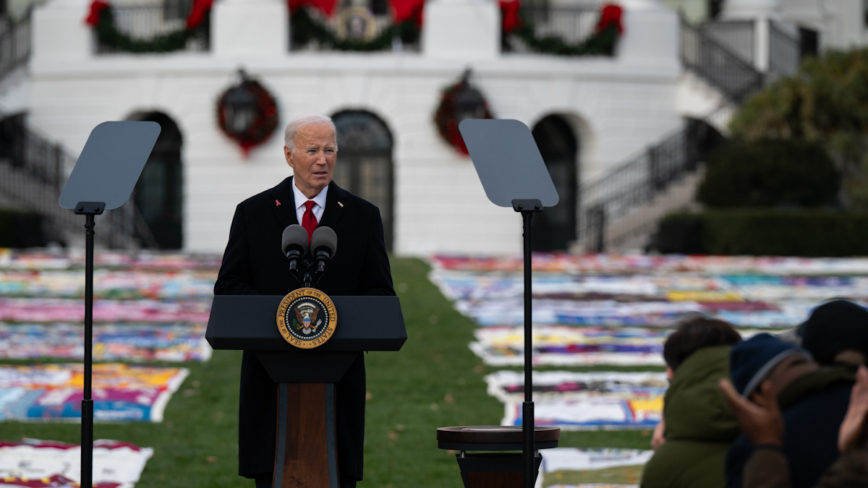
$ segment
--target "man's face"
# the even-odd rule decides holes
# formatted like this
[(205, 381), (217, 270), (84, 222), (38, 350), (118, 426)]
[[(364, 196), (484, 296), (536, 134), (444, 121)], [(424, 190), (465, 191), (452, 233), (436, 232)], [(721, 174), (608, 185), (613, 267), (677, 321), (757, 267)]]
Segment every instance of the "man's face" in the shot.
[(317, 124), (301, 127), (296, 133), (293, 151), (285, 146), (285, 155), (288, 165), (293, 168), (296, 185), (302, 193), (309, 198), (313, 198), (332, 181), (333, 171), (336, 161), (337, 148), (335, 134), (330, 124)]

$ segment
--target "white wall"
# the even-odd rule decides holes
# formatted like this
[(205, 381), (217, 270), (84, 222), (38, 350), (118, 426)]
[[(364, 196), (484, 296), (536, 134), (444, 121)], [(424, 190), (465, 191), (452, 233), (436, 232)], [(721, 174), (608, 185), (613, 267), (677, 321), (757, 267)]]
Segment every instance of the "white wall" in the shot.
[[(92, 51), (69, 58), (55, 54), (71, 49), (37, 26), (37, 46), (48, 46), (35, 55), (30, 67), (31, 122), (75, 151), (80, 151), (92, 127), (105, 120), (122, 120), (139, 111), (163, 111), (174, 119), (183, 134), (184, 194), (184, 244), (190, 251), (223, 251), (234, 206), (245, 198), (273, 186), (290, 174), (282, 155), (280, 131), (244, 161), (237, 146), (220, 133), (214, 117), (217, 96), (235, 82), (235, 71), (241, 66), (258, 79), (278, 98), (282, 125), (295, 116), (312, 112), (330, 114), (343, 109), (366, 109), (380, 116), (393, 132), (395, 171), (395, 251), (404, 255), (434, 252), (518, 252), (521, 248), (520, 218), (512, 212), (488, 203), (471, 163), (439, 139), (432, 117), (442, 89), (457, 80), (465, 68), (473, 67), (474, 78), (498, 118), (515, 118), (531, 124), (551, 113), (566, 114), (579, 132), (582, 157), (580, 173), (585, 180), (597, 178), (609, 168), (656, 141), (680, 122), (675, 103), (679, 69), (677, 54), (677, 17), (652, 3), (647, 8), (626, 12), (626, 33), (616, 58), (568, 58), (549, 56), (496, 54), (489, 59), (384, 53), (369, 54), (284, 52), (277, 54), (246, 45), (243, 56), (228, 49), (203, 53), (187, 52), (158, 55), (93, 55)], [(63, 12), (46, 5), (45, 25), (65, 26), (59, 19), (72, 2), (87, 3), (81, 0), (54, 0), (65, 4)], [(73, 35), (80, 24), (84, 9), (69, 18)]]
[(811, 28), (819, 31), (821, 49), (845, 49), (865, 45), (866, 41), (864, 37), (865, 23), (863, 0), (787, 0), (780, 3), (781, 16), (786, 20), (804, 27)]

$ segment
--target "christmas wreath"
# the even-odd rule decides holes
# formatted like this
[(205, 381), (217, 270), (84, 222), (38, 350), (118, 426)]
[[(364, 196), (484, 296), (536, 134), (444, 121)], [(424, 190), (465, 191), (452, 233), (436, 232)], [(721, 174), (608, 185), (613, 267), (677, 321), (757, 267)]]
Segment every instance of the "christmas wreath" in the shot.
[(622, 18), (623, 10), (620, 6), (612, 4), (605, 4), (601, 9), (599, 18), (595, 27), (594, 34), (578, 44), (569, 44), (558, 36), (550, 35), (541, 37), (537, 36), (533, 25), (525, 20), (521, 13), (521, 5), (519, 0), (506, 1), (502, 0), (500, 4), (502, 15), (504, 46), (512, 48), (512, 37), (519, 39), (530, 48), (538, 52), (549, 54), (574, 56), (589, 55), (614, 55), (618, 39), (623, 32)]
[[(461, 154), (468, 155), (468, 150), (458, 128), (459, 123), (466, 118), (473, 118), (490, 119), (494, 118), (485, 99), (478, 90), (470, 84), (470, 72), (468, 71), (463, 76), (461, 80), (443, 90), (440, 102), (434, 116), (434, 121), (443, 140), (452, 146)], [(461, 94), (474, 92), (478, 99), (476, 113), (471, 117), (457, 114), (457, 102)]]
[(185, 28), (157, 36), (149, 40), (134, 39), (130, 36), (118, 30), (115, 21), (113, 9), (109, 3), (101, 0), (95, 0), (91, 3), (88, 15), (85, 19), (85, 23), (93, 28), (100, 44), (121, 51), (140, 53), (149, 52), (167, 52), (186, 49), (187, 40), (200, 35), (207, 39), (210, 20), (208, 14), (211, 8), (213, 0), (194, 0), (191, 10), (186, 20)]
[(279, 123), (278, 108), (275, 98), (258, 81), (248, 78), (245, 73), (241, 71), (241, 82), (223, 92), (219, 97), (216, 108), (218, 124), (222, 132), (237, 143), (240, 147), (245, 158), (249, 155), (250, 150), (266, 141), (274, 132)]

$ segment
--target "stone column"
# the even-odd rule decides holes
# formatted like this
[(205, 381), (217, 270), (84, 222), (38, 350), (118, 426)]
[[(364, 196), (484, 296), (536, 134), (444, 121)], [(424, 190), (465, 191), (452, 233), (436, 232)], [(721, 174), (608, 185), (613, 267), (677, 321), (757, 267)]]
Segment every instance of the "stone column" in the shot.
[(657, 0), (625, 0), (621, 2), (624, 10), (623, 20), (624, 30), (623, 36), (619, 42), (616, 57), (618, 61), (636, 64), (648, 64), (664, 69), (677, 70), (679, 66), (679, 35), (680, 27), (678, 14), (672, 10), (664, 6)]
[(90, 0), (54, 0), (36, 8), (33, 13), (32, 36), (33, 43), (32, 50), (32, 63), (37, 65), (44, 62), (53, 62), (57, 61), (68, 62), (82, 61), (92, 57), (95, 51), (93, 35), (89, 26), (84, 21), (89, 12)]
[(424, 24), (422, 32), (423, 52), (425, 57), (458, 60), (475, 60), (494, 59), (500, 55), (501, 20), (499, 6), (495, 0), (430, 0), (425, 3), (424, 14)]
[(726, 0), (721, 15), (721, 20), (748, 20), (754, 22), (754, 67), (761, 72), (767, 72), (769, 68), (769, 50), (770, 44), (769, 21), (774, 20), (781, 20), (779, 0)]
[(211, 16), (211, 47), (214, 55), (224, 57), (269, 57), (286, 54), (289, 49), (289, 20), (286, 0), (220, 0), (214, 4)]

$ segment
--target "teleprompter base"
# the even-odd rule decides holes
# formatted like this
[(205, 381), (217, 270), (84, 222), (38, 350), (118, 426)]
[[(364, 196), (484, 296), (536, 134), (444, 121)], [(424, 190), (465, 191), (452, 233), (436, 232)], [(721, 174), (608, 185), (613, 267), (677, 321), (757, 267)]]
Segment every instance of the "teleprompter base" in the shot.
[[(463, 452), (456, 455), (465, 488), (522, 488), (523, 474), (522, 453), (467, 453)], [(537, 453), (535, 457), (535, 468), (534, 479), (536, 479), (542, 459), (541, 455)]]
[[(439, 448), (460, 451), (456, 456), (465, 488), (523, 488), (524, 472), (523, 454), (519, 452), (496, 452), (470, 453), (466, 451), (523, 451), (523, 431), (521, 426), (460, 426), (438, 428), (436, 433)], [(538, 450), (557, 447), (560, 436), (560, 428), (537, 425), (534, 429), (533, 480), (537, 478), (540, 464), (542, 459)]]
[(280, 383), (278, 387), (278, 425), (274, 472), (273, 488), (339, 488), (337, 462), (335, 416), (335, 385), (330, 383)]

